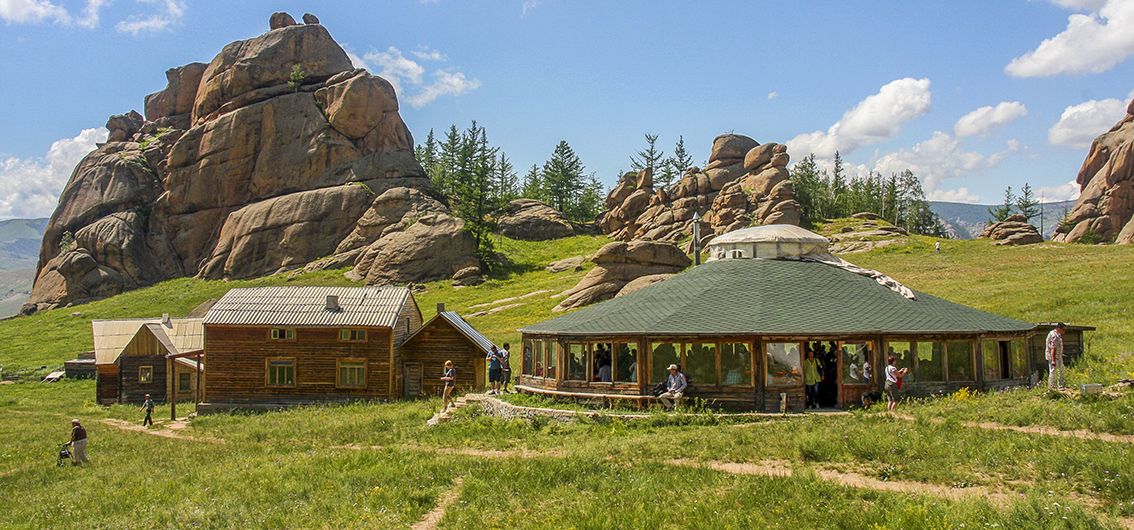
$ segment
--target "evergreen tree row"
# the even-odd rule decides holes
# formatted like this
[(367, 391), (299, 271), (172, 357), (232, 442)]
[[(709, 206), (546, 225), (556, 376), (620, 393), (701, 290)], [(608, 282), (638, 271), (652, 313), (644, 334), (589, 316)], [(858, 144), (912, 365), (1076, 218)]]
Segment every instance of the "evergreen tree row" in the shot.
[(872, 212), (911, 233), (947, 238), (947, 232), (939, 217), (931, 210), (920, 181), (909, 169), (886, 177), (879, 173), (871, 172), (865, 176), (847, 176), (840, 154), (836, 152), (832, 171), (819, 168), (815, 155), (811, 154), (793, 166), (790, 171), (795, 193), (795, 197), (801, 208), (801, 223), (808, 228), (820, 220), (847, 217), (859, 212)]
[(1014, 195), (1011, 185), (1006, 188), (1002, 204), (989, 208), (990, 223), (1003, 221), (1013, 214), (1018, 213), (1024, 215), (1029, 221), (1041, 213), (1041, 207), (1040, 200), (1036, 198), (1029, 182), (1024, 184), (1019, 196)]
[(638, 171), (648, 168), (652, 171), (654, 184), (660, 187), (668, 187), (681, 178), (683, 174), (693, 167), (693, 159), (686, 149), (683, 136), (680, 136), (673, 150), (673, 156), (666, 157), (664, 152), (656, 147), (658, 135), (645, 132), (646, 147), (630, 157), (632, 171)]

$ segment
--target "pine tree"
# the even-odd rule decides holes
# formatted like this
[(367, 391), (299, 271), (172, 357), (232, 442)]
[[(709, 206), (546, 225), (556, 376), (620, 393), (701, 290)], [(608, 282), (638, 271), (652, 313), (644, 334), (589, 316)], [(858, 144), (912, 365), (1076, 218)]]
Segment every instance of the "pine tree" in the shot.
[(580, 212), (578, 208), (578, 198), (584, 187), (583, 173), (584, 167), (580, 159), (565, 140), (561, 140), (557, 145), (550, 159), (543, 165), (542, 176), (545, 193), (550, 205), (561, 212), (570, 219), (578, 221), (586, 221), (585, 212)]
[(593, 221), (603, 212), (606, 193), (606, 189), (593, 173), (589, 177), (580, 194), (578, 202), (578, 207), (579, 219), (585, 221)]
[(546, 202), (547, 198), (542, 174), (538, 166), (533, 164), (526, 175), (524, 176), (520, 193), (522, 197), (527, 198), (534, 199)]
[(646, 148), (637, 152), (637, 154), (630, 157), (632, 170), (638, 171), (649, 168), (653, 173), (655, 182), (663, 186), (667, 186), (676, 178), (665, 158), (664, 152), (656, 148), (656, 143), (659, 136), (655, 134), (645, 133), (646, 144)]
[(836, 151), (834, 157), (834, 163), (832, 172), (828, 204), (828, 211), (825, 217), (832, 218), (844, 217), (852, 213), (847, 211), (844, 194), (847, 190), (846, 177), (843, 163), (840, 152)]
[(672, 156), (668, 160), (669, 164), (672, 168), (678, 179), (692, 168), (694, 162), (693, 158), (687, 151), (683, 137), (679, 135), (679, 139), (675, 145)]
[(988, 211), (992, 222), (999, 222), (1003, 221), (1012, 214), (1016, 203), (1016, 199), (1012, 191), (1011, 186), (1008, 186), (1005, 191), (1004, 196), (1004, 201), (1000, 206), (989, 208)]
[(1036, 199), (1029, 183), (1026, 183), (1020, 190), (1020, 195), (1016, 197), (1015, 204), (1016, 211), (1026, 217), (1029, 222), (1040, 213), (1040, 201)]
[(820, 172), (814, 154), (810, 154), (792, 167), (790, 171), (790, 175), (795, 193), (795, 199), (799, 203), (801, 212), (801, 224), (805, 227), (811, 227), (817, 221), (822, 219), (819, 202), (822, 195), (826, 191), (822, 187), (820, 181)]
[(495, 172), (496, 188), (495, 192), (502, 205), (507, 203), (514, 199), (518, 198), (520, 194), (517, 175), (512, 164), (506, 155), (501, 152), (496, 163)]
[(439, 169), (439, 147), (434, 135), (433, 129), (430, 129), (424, 144), (420, 144), (415, 147), (415, 157), (426, 173), (426, 176), (435, 181), (435, 174)]
[(483, 263), (487, 263), (493, 247), (490, 235), (495, 227), (491, 214), (495, 212), (499, 203), (495, 190), (495, 183), (498, 148), (491, 147), (488, 143), (486, 132), (473, 121), (470, 127), (459, 136), (459, 147), (456, 154), (451, 183), (451, 206), (455, 214), (465, 222), (465, 229), (473, 236)]
[(444, 196), (448, 197), (452, 195), (456, 172), (460, 166), (461, 151), (464, 141), (462, 134), (455, 125), (451, 125), (444, 142), (440, 144), (440, 151), (435, 164), (435, 168), (430, 176), (435, 189)]

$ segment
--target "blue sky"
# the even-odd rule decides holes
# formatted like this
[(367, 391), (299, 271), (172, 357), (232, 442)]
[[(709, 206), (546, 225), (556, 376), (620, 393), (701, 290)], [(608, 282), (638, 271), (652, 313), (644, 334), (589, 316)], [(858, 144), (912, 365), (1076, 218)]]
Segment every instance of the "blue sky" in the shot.
[(0, 217), (48, 215), (76, 160), (106, 134), (100, 129), (109, 115), (142, 108), (143, 96), (165, 87), (165, 69), (194, 61), (208, 62), (226, 43), (263, 33), (272, 11), (314, 12), (354, 59), (398, 85), (403, 117), (419, 142), (429, 130), (478, 121), (521, 170), (546, 159), (559, 139), (566, 139), (601, 180), (610, 185), (649, 131), (668, 152), (681, 134), (697, 160), (706, 159), (713, 136), (729, 131), (788, 144), (794, 161), (812, 151), (827, 159), (838, 148), (855, 171), (914, 169), (933, 198), (995, 203), (1005, 186), (1029, 182), (1054, 200), (1075, 197), (1074, 179), (1091, 140), (1121, 118), (1134, 86), (1134, 0), (1081, 0), (970, 2), (575, 2), (560, 0), (349, 2), (199, 2), (184, 0), (0, 0)]

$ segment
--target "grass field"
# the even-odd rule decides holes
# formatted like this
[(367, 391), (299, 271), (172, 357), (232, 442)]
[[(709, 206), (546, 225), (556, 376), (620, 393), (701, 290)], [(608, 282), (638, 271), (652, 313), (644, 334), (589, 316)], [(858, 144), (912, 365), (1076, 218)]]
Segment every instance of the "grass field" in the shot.
[[(471, 405), (437, 428), (424, 423), (440, 406), (437, 400), (306, 408), (257, 415), (217, 415), (194, 419), (181, 429), (136, 430), (141, 413), (131, 406), (95, 406), (93, 381), (38, 384), (29, 379), (90, 347), (89, 319), (186, 313), (231, 287), (288, 284), (350, 284), (337, 270), (230, 283), (181, 279), (85, 305), (0, 322), (0, 365), (30, 378), (0, 388), (0, 527), (279, 527), (395, 528), (412, 526), (445, 499), (452, 499), (439, 522), (442, 528), (815, 528), (1117, 528), (1134, 523), (1134, 442), (981, 428), (973, 422), (1134, 435), (1134, 394), (1082, 400), (1029, 390), (985, 395), (959, 395), (907, 405), (901, 418), (868, 411), (840, 417), (808, 416), (746, 423), (709, 417), (656, 414), (633, 423), (603, 416), (570, 424), (490, 418)], [(879, 269), (918, 289), (988, 310), (1028, 320), (1061, 320), (1096, 325), (1085, 362), (1070, 374), (1073, 381), (1134, 377), (1134, 267), (1134, 247), (1061, 245), (1003, 248), (981, 241), (944, 241), (941, 255), (933, 254), (931, 239), (913, 238), (910, 244), (846, 257), (857, 264)], [(585, 272), (546, 273), (542, 266), (558, 258), (592, 253), (605, 239), (581, 237), (549, 243), (499, 242), (499, 247), (513, 262), (483, 285), (458, 289), (436, 281), (416, 296), (427, 319), (438, 301), (466, 315), (497, 307), (519, 305), (469, 320), (497, 342), (517, 340), (516, 327), (551, 316), (552, 295), (572, 286)], [(73, 417), (82, 418), (91, 435), (90, 467), (55, 467), (55, 455)], [(168, 418), (165, 406), (154, 417)]]

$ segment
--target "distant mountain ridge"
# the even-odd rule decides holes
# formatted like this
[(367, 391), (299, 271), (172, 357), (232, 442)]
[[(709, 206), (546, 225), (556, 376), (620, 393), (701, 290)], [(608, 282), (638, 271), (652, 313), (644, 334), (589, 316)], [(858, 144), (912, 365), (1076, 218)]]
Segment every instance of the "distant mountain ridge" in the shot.
[(48, 222), (47, 218), (36, 219), (12, 219), (0, 221), (0, 319), (17, 313), (24, 302), (28, 299), (33, 282), (41, 241)]
[[(956, 239), (975, 239), (987, 225), (990, 218), (988, 210), (996, 205), (987, 205), (937, 201), (930, 201), (930, 209), (941, 218), (946, 227)], [(1042, 215), (1032, 219), (1032, 224), (1039, 228), (1046, 239), (1050, 239), (1064, 214), (1074, 206), (1075, 200), (1044, 203)]]

